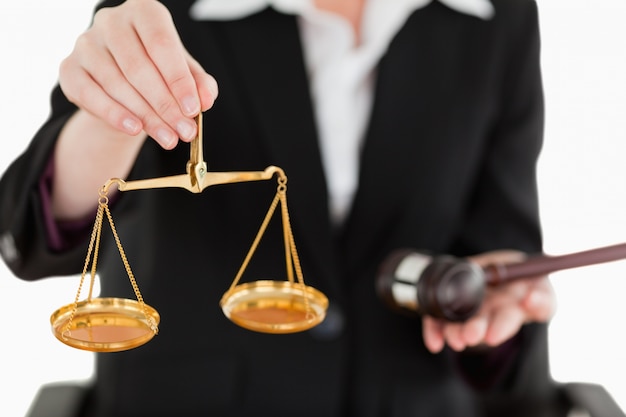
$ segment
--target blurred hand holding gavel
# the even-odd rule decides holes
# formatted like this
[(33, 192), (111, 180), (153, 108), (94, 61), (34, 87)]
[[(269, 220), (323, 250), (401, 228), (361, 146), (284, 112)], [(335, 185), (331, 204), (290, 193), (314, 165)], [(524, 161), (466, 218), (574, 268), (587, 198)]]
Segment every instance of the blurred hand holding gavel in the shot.
[(419, 313), (424, 317), (424, 339), (429, 350), (436, 352), (442, 349), (445, 342), (456, 351), (479, 344), (498, 345), (514, 335), (524, 323), (535, 321), (548, 321), (554, 313), (556, 302), (547, 274), (561, 270), (617, 260), (626, 258), (626, 243), (562, 256), (537, 255), (528, 257), (522, 253), (514, 251), (495, 251), (463, 259), (445, 255), (433, 257), (413, 250), (400, 250), (391, 254), (381, 266), (377, 282), (378, 293), (392, 308)]

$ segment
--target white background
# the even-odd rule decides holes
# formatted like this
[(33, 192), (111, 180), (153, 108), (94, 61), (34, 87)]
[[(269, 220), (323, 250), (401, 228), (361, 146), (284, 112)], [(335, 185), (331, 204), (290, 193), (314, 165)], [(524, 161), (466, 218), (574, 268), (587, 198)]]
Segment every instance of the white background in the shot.
[[(626, 163), (626, 24), (626, 0), (539, 0), (543, 41), (543, 62), (547, 108), (546, 141), (539, 167), (539, 176), (546, 252), (557, 255), (626, 241)], [(19, 0), (0, 4), (0, 173), (22, 151), (37, 128), (47, 116), (49, 90), (56, 80), (58, 64), (71, 50), (75, 37), (88, 25), (95, 0)], [(618, 262), (561, 272), (552, 276), (559, 300), (559, 309), (551, 324), (550, 342), (552, 374), (558, 381), (584, 381), (603, 384), (626, 411), (626, 339), (624, 335), (626, 262)], [(0, 416), (22, 417), (41, 383), (62, 380), (84, 380), (92, 375), (92, 354), (67, 347), (54, 339), (47, 322), (52, 311), (73, 300), (77, 286), (76, 278), (50, 279), (34, 283), (23, 282), (13, 277), (4, 265), (0, 264)]]

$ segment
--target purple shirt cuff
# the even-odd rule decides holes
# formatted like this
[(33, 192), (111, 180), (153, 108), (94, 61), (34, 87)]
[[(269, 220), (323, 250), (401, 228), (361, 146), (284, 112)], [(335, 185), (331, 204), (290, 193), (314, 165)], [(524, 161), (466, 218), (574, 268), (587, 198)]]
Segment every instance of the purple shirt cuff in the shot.
[(54, 218), (52, 210), (52, 182), (54, 174), (54, 158), (51, 157), (40, 179), (38, 186), (44, 223), (45, 227), (47, 245), (53, 251), (58, 252), (66, 250), (73, 247), (82, 242), (89, 236), (93, 222), (93, 216), (87, 216), (83, 219), (67, 221), (60, 221)]

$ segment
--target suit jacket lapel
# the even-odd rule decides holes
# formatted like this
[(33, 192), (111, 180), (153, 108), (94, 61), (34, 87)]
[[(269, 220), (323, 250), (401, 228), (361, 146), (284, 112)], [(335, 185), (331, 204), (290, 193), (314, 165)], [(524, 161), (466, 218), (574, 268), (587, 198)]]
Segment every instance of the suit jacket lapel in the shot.
[[(379, 64), (375, 102), (362, 152), (359, 185), (352, 212), (342, 237), (349, 269), (355, 269), (365, 259), (396, 248), (381, 248), (379, 242), (390, 242), (402, 235), (406, 241), (405, 233), (397, 229), (397, 224), (419, 224), (425, 235), (433, 232), (431, 201), (440, 194), (438, 188), (449, 182), (452, 187), (459, 180), (441, 172), (441, 160), (451, 160), (450, 153), (463, 153), (455, 148), (458, 138), (444, 132), (452, 120), (446, 120), (458, 106), (454, 103), (465, 93), (451, 81), (462, 78), (463, 63), (458, 59), (470, 53), (461, 46), (469, 42), (468, 35), (453, 32), (462, 30), (463, 26), (440, 27), (437, 15), (443, 9), (434, 4), (414, 13), (390, 45), (388, 52)], [(420, 204), (416, 204), (412, 190), (419, 190), (424, 194), (419, 197)], [(431, 244), (438, 239), (430, 239)]]

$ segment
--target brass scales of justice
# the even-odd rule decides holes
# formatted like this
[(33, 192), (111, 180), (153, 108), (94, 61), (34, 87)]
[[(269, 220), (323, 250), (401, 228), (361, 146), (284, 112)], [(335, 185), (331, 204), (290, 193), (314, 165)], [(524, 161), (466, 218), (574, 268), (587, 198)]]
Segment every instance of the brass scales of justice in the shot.
[[(328, 305), (328, 298), (315, 288), (305, 285), (289, 219), (286, 197), (287, 178), (281, 167), (269, 166), (264, 171), (248, 172), (209, 172), (203, 157), (202, 124), (202, 113), (196, 119), (198, 126), (198, 136), (190, 143), (190, 158), (186, 166), (186, 174), (157, 178), (129, 181), (113, 178), (107, 181), (99, 191), (98, 208), (77, 293), (74, 302), (55, 311), (50, 318), (53, 333), (58, 340), (74, 348), (96, 352), (116, 352), (138, 347), (148, 342), (157, 334), (160, 317), (157, 311), (144, 301), (115, 227), (108, 205), (108, 191), (112, 185), (117, 185), (119, 191), (139, 190), (170, 187), (183, 188), (196, 194), (213, 185), (264, 180), (277, 176), (277, 191), (255, 238), (242, 264), (231, 285), (221, 298), (220, 305), (226, 317), (236, 324), (249, 330), (274, 334), (299, 332), (312, 328), (323, 321)], [(259, 243), (279, 203), (281, 208), (287, 279), (282, 281), (262, 280), (239, 284), (240, 280)], [(107, 218), (136, 299), (93, 297), (93, 293), (102, 227), (105, 217)], [(80, 300), (88, 270), (90, 277), (88, 295), (84, 300)]]

